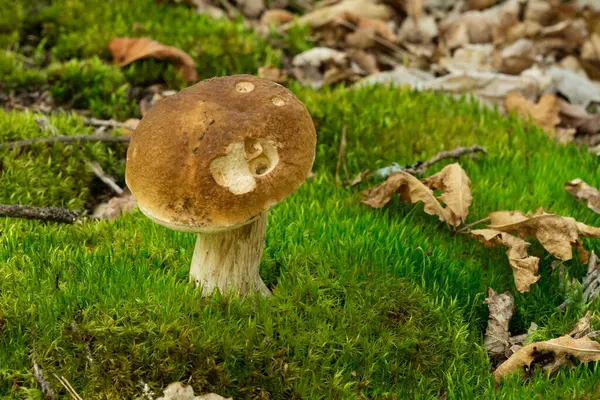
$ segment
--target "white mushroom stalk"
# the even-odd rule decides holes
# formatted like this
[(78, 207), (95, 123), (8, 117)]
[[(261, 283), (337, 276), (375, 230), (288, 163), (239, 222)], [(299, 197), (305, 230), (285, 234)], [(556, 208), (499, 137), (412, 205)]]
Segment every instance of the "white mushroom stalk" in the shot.
[(244, 294), (256, 291), (261, 292), (265, 297), (272, 294), (259, 275), (259, 270), (264, 246), (267, 220), (267, 212), (265, 212), (252, 222), (236, 229), (212, 233), (198, 233), (190, 270), (190, 280), (200, 287), (203, 293), (209, 294), (218, 288), (224, 295), (232, 292)]

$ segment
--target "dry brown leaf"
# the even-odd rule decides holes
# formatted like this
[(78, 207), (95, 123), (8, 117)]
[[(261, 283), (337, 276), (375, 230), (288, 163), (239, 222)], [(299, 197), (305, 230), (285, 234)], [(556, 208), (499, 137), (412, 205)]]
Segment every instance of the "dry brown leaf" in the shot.
[(385, 22), (379, 19), (366, 17), (362, 17), (350, 11), (346, 11), (341, 14), (338, 22), (341, 21), (345, 21), (353, 24), (359, 29), (365, 29), (390, 42), (396, 42), (398, 39), (391, 29), (389, 28)]
[(377, 60), (375, 56), (364, 51), (359, 49), (350, 49), (348, 52), (348, 56), (362, 69), (369, 75), (380, 72), (378, 67)]
[(441, 221), (446, 221), (449, 223), (453, 219), (449, 210), (443, 208), (434, 195), (433, 191), (412, 175), (401, 171), (392, 174), (382, 183), (372, 188), (368, 189), (362, 193), (366, 198), (361, 202), (374, 208), (381, 208), (390, 201), (394, 193), (399, 193), (401, 200), (407, 201), (411, 203), (415, 203), (420, 201), (424, 203), (424, 211), (430, 215), (435, 215), (439, 217)]
[(592, 331), (591, 326), (591, 318), (592, 316), (589, 309), (584, 316), (578, 320), (575, 327), (569, 332), (569, 336), (574, 337), (572, 338), (578, 339), (583, 337), (587, 335)]
[(553, 354), (556, 359), (574, 357), (584, 363), (594, 361), (600, 361), (600, 343), (586, 337), (575, 339), (568, 335), (565, 335), (558, 338), (542, 342), (538, 342), (532, 343), (521, 348), (506, 361), (499, 366), (493, 373), (497, 383), (505, 376), (522, 368), (526, 368), (531, 369), (533, 361), (542, 359), (545, 356)]
[(516, 93), (510, 93), (505, 100), (505, 108), (507, 112), (515, 111), (521, 119), (526, 120), (530, 118), (541, 127), (549, 134), (554, 135), (554, 129), (560, 122), (559, 113), (561, 109), (556, 96), (549, 94), (542, 96), (537, 104), (531, 102), (522, 96)]
[(501, 294), (496, 293), (492, 288), (488, 288), (488, 296), (484, 303), (488, 305), (489, 312), (488, 323), (484, 338), (484, 347), (487, 351), (490, 357), (494, 358), (505, 354), (510, 345), (509, 341), (510, 335), (509, 328), (509, 324), (514, 312), (514, 298), (510, 292), (505, 292)]
[(125, 66), (137, 60), (145, 58), (152, 58), (171, 61), (180, 71), (184, 79), (188, 82), (195, 82), (197, 79), (194, 60), (186, 53), (179, 49), (171, 46), (167, 46), (163, 44), (148, 38), (135, 38), (119, 37), (111, 40), (107, 46), (117, 64), (121, 67)]
[(524, 38), (518, 40), (497, 53), (495, 63), (497, 70), (503, 73), (517, 75), (529, 68), (534, 64), (536, 54), (533, 41)]
[(449, 47), (471, 43), (489, 43), (493, 41), (495, 33), (502, 27), (509, 26), (518, 22), (518, 17), (520, 8), (520, 4), (518, 0), (509, 0), (493, 7), (480, 11), (468, 11), (464, 13), (456, 15), (451, 15), (440, 23), (440, 28), (443, 37)]
[(486, 247), (491, 247), (497, 245), (502, 245), (508, 247), (507, 254), (511, 268), (513, 269), (514, 282), (516, 287), (519, 292), (528, 292), (531, 285), (537, 282), (540, 278), (537, 274), (539, 266), (539, 258), (528, 255), (527, 250), (530, 244), (524, 240), (510, 234), (493, 229), (482, 229), (471, 231), (472, 236), (476, 239), (481, 241)]
[(132, 210), (136, 207), (137, 203), (135, 199), (129, 190), (126, 190), (118, 196), (112, 198), (107, 202), (97, 205), (94, 209), (92, 217), (100, 219), (115, 219), (124, 213)]
[(470, 206), (472, 201), (472, 197), (470, 192), (471, 182), (466, 173), (458, 163), (454, 163), (446, 166), (439, 172), (423, 180), (424, 184), (431, 188), (438, 190), (442, 193), (439, 198), (446, 206), (446, 208), (449, 212), (449, 218), (448, 222), (455, 227), (466, 221)]
[(587, 237), (600, 237), (600, 228), (589, 226), (579, 222), (570, 217), (565, 217), (552, 214), (547, 214), (540, 210), (535, 214), (529, 216), (517, 211), (504, 211), (494, 212), (490, 214), (490, 220), (491, 224), (489, 228), (504, 232), (517, 234), (521, 237), (535, 237), (550, 254), (564, 261), (572, 259), (572, 246), (577, 245), (580, 236)]
[(268, 26), (272, 25), (279, 26), (289, 22), (293, 21), (295, 15), (286, 10), (280, 9), (273, 9), (271, 10), (267, 10), (262, 16), (260, 22), (263, 25)]
[(494, 6), (497, 2), (497, 0), (468, 0), (467, 2), (469, 9), (474, 10), (481, 10)]
[(288, 77), (286, 72), (272, 65), (267, 65), (265, 66), (259, 67), (257, 74), (259, 78), (263, 79), (267, 79), (280, 84), (284, 83)]
[[(325, 75), (328, 70), (334, 69), (336, 74), (341, 70), (348, 68), (348, 61), (346, 53), (324, 47), (316, 47), (295, 56), (292, 61), (293, 71), (295, 76), (303, 85), (310, 86), (317, 89), (325, 84)], [(329, 74), (329, 80), (331, 83), (331, 71)]]
[[(309, 12), (298, 18), (298, 23), (302, 25), (308, 25), (314, 28), (318, 28), (330, 24), (340, 17), (344, 12), (350, 12), (362, 17), (373, 18), (383, 20), (389, 20), (394, 14), (393, 10), (389, 7), (385, 5), (379, 4), (371, 0), (343, 0), (340, 2), (332, 5), (316, 8)], [(283, 30), (289, 29), (292, 26), (290, 22), (282, 26)]]
[(597, 189), (589, 185), (581, 179), (578, 178), (565, 183), (565, 188), (567, 192), (568, 192), (577, 198), (577, 200), (586, 202), (588, 207), (596, 213), (600, 214), (600, 191)]
[(242, 12), (246, 17), (251, 18), (258, 18), (265, 8), (265, 4), (264, 0), (236, 0), (237, 5), (239, 6)]
[(490, 72), (494, 70), (493, 64), (493, 57), (494, 47), (490, 44), (471, 44), (457, 49), (451, 57), (445, 57), (440, 60), (440, 66), (445, 69), (451, 72), (457, 72), (473, 70), (484, 71)]
[(424, 6), (425, 0), (403, 0), (404, 9), (408, 16), (414, 18), (418, 18), (422, 16), (424, 10)]
[(437, 24), (433, 16), (424, 15), (418, 18), (406, 18), (402, 23), (399, 30), (399, 41), (403, 42), (407, 41), (413, 43), (430, 43), (434, 38), (438, 36), (438, 31)]
[(587, 135), (594, 135), (600, 131), (600, 114), (590, 114), (584, 106), (571, 104), (563, 100), (559, 100), (561, 122), (572, 127), (576, 128), (577, 132)]

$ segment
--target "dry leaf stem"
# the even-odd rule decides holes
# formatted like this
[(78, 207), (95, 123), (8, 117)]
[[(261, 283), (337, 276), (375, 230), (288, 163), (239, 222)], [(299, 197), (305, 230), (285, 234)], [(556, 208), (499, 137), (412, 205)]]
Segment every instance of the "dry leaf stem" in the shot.
[(77, 400), (83, 400), (83, 399), (75, 390), (69, 382), (64, 376), (58, 377), (55, 373), (54, 375), (68, 392), (72, 399)]
[(458, 158), (466, 154), (470, 154), (480, 152), (487, 154), (487, 150), (481, 146), (477, 145), (472, 145), (474, 146), (466, 147), (460, 146), (452, 150), (448, 151), (443, 151), (438, 153), (430, 159), (416, 166), (405, 169), (404, 171), (409, 173), (413, 175), (422, 175), (426, 169), (430, 167), (434, 164), (445, 159), (450, 158)]

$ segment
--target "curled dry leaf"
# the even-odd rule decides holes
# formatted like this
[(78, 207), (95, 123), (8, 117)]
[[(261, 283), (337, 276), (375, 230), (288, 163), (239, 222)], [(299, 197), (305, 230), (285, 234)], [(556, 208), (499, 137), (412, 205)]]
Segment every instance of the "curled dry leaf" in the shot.
[(493, 59), (494, 47), (490, 44), (469, 44), (456, 50), (451, 57), (445, 57), (440, 60), (440, 66), (451, 72), (466, 72), (472, 70), (485, 71), (490, 72), (494, 70)]
[(562, 100), (559, 100), (561, 122), (576, 129), (578, 133), (586, 135), (594, 135), (600, 131), (600, 114), (590, 114), (585, 107), (581, 105), (574, 105)]
[(520, 4), (519, 0), (509, 0), (482, 11), (468, 11), (464, 13), (451, 15), (446, 19), (440, 23), (442, 35), (447, 45), (451, 48), (459, 47), (465, 44), (472, 43), (488, 43), (492, 42), (496, 31), (501, 26), (513, 21), (518, 21), (518, 17), (520, 9)]
[(530, 244), (524, 240), (510, 234), (493, 229), (482, 229), (471, 231), (472, 236), (483, 243), (487, 247), (491, 247), (497, 245), (502, 245), (508, 247), (506, 253), (508, 257), (510, 266), (513, 270), (514, 281), (516, 287), (519, 292), (528, 292), (531, 285), (537, 282), (541, 278), (537, 274), (539, 266), (539, 258), (528, 255), (527, 250)]
[(265, 66), (259, 67), (257, 74), (259, 78), (271, 80), (271, 81), (282, 84), (286, 81), (288, 77), (286, 72), (272, 65), (267, 65)]
[(263, 25), (268, 26), (272, 25), (279, 26), (291, 22), (294, 18), (294, 14), (286, 10), (280, 9), (273, 9), (271, 10), (267, 10), (262, 16), (260, 22)]
[(484, 346), (491, 358), (504, 355), (510, 345), (509, 341), (510, 335), (509, 328), (509, 324), (514, 312), (514, 298), (510, 292), (506, 292), (501, 294), (496, 293), (492, 288), (488, 288), (488, 296), (485, 301), (488, 306), (489, 312), (488, 323), (484, 338)]
[(568, 192), (577, 198), (577, 200), (586, 202), (588, 207), (595, 212), (600, 214), (600, 191), (597, 189), (589, 185), (585, 182), (579, 178), (570, 181), (565, 183), (565, 188), (567, 192)]
[(548, 356), (553, 356), (555, 361), (571, 357), (575, 357), (581, 362), (586, 363), (592, 361), (600, 361), (600, 343), (586, 337), (575, 339), (568, 334), (558, 338), (542, 342), (537, 342), (524, 346), (515, 353), (506, 361), (499, 366), (493, 373), (497, 383), (505, 376), (522, 368), (526, 368), (531, 369), (533, 363), (537, 360), (547, 359)]
[(442, 194), (438, 197), (446, 206), (449, 211), (450, 220), (448, 221), (452, 226), (456, 227), (465, 222), (472, 201), (472, 197), (470, 192), (471, 182), (466, 173), (458, 163), (454, 163), (446, 166), (439, 172), (423, 180), (424, 184), (433, 189), (439, 190)]
[(380, 72), (377, 65), (377, 61), (375, 56), (366, 52), (366, 51), (358, 49), (350, 49), (348, 52), (348, 56), (363, 70), (369, 75)]
[(92, 216), (93, 218), (102, 219), (115, 219), (124, 213), (132, 210), (136, 207), (137, 203), (130, 190), (126, 190), (118, 196), (112, 198), (107, 202), (97, 205), (94, 209)]
[[(329, 71), (333, 70), (328, 78), (328, 82), (332, 82), (331, 74), (348, 67), (348, 61), (346, 53), (324, 47), (316, 47), (295, 56), (292, 61), (294, 75), (303, 85), (310, 86), (316, 89), (319, 88), (325, 84), (325, 74)], [(326, 70), (325, 73), (321, 71)]]
[(600, 237), (600, 228), (589, 226), (579, 222), (572, 218), (546, 213), (541, 210), (534, 214), (529, 216), (517, 211), (504, 211), (494, 212), (490, 214), (490, 220), (491, 224), (489, 228), (504, 232), (517, 234), (521, 237), (534, 237), (541, 243), (544, 248), (554, 256), (564, 261), (572, 259), (572, 246), (577, 245), (581, 255), (585, 256), (586, 252), (581, 246), (579, 240), (579, 236), (588, 237)]
[(496, 57), (495, 64), (498, 71), (503, 73), (516, 75), (529, 68), (534, 64), (536, 54), (533, 41), (526, 39), (520, 39), (501, 50)]
[(362, 17), (352, 12), (346, 11), (340, 15), (339, 20), (343, 20), (350, 23), (355, 25), (357, 28), (357, 30), (363, 29), (369, 31), (378, 36), (390, 42), (396, 42), (398, 39), (391, 29), (389, 28), (385, 22), (379, 19), (367, 17)]
[[(342, 0), (341, 2), (328, 6), (317, 8), (309, 12), (298, 18), (298, 23), (302, 25), (308, 25), (314, 28), (318, 28), (332, 23), (336, 20), (341, 17), (343, 13), (348, 12), (354, 13), (360, 17), (373, 18), (381, 20), (389, 20), (394, 14), (393, 10), (389, 7), (371, 0)], [(292, 23), (288, 23), (282, 26), (283, 30), (289, 29)]]
[(430, 43), (434, 38), (438, 36), (438, 28), (434, 16), (422, 16), (418, 18), (406, 18), (402, 23), (399, 30), (399, 40), (403, 42), (407, 41), (413, 43)]
[(152, 58), (171, 61), (180, 71), (184, 79), (188, 82), (193, 82), (197, 80), (197, 74), (195, 68), (195, 62), (188, 54), (177, 48), (163, 44), (148, 38), (134, 38), (121, 37), (112, 39), (107, 46), (117, 64), (121, 67), (125, 66), (137, 60), (145, 58)]
[(439, 188), (442, 193), (440, 199), (446, 203), (447, 207), (443, 207), (435, 196), (433, 191), (424, 183), (410, 174), (402, 171), (391, 174), (384, 182), (363, 192), (365, 198), (362, 202), (374, 208), (381, 208), (390, 201), (394, 193), (399, 193), (400, 199), (414, 204), (420, 201), (424, 203), (424, 210), (427, 214), (435, 215), (455, 228), (459, 226), (466, 217), (471, 200), (470, 189), (470, 181), (462, 169), (457, 163), (446, 167), (440, 172), (428, 178), (427, 183), (434, 187)]
[(560, 108), (557, 97), (550, 94), (542, 96), (536, 105), (517, 93), (510, 93), (505, 100), (504, 106), (507, 112), (515, 112), (522, 119), (526, 120), (530, 118), (541, 127), (549, 134), (553, 134), (555, 128), (560, 122), (559, 114)]

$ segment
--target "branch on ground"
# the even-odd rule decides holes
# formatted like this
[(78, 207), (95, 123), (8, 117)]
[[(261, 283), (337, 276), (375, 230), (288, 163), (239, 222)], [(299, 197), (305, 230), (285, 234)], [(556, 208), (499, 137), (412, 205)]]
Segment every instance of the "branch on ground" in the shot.
[(78, 214), (73, 211), (57, 207), (50, 207), (44, 208), (26, 205), (6, 205), (0, 204), (0, 217), (20, 218), (34, 220), (71, 224), (78, 220)]
[(129, 143), (131, 137), (127, 136), (95, 135), (76, 135), (74, 136), (61, 136), (41, 137), (32, 139), (22, 140), (0, 144), (0, 146), (6, 147), (10, 149), (17, 149), (30, 146), (39, 143), (63, 143), (68, 144), (73, 143), (96, 142), (119, 143)]

